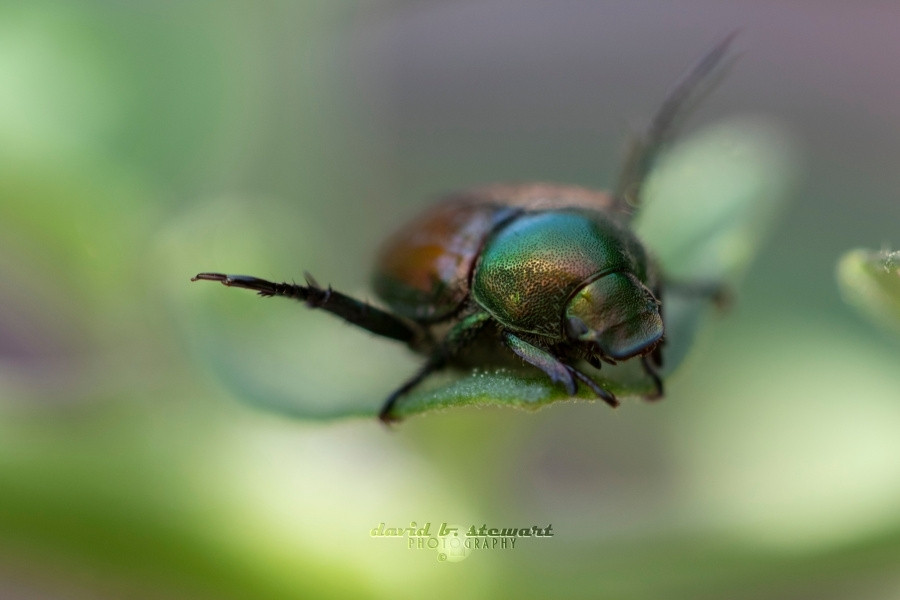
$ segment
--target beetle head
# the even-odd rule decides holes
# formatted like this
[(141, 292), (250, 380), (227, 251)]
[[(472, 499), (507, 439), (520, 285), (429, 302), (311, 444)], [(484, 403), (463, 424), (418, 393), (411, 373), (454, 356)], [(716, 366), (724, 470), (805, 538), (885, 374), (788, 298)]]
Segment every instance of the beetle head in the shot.
[(663, 336), (664, 328), (659, 308), (659, 302), (646, 286), (631, 272), (618, 271), (604, 275), (581, 288), (568, 303), (565, 315), (567, 336), (574, 341), (595, 344), (602, 359), (616, 361), (644, 354), (652, 350)]

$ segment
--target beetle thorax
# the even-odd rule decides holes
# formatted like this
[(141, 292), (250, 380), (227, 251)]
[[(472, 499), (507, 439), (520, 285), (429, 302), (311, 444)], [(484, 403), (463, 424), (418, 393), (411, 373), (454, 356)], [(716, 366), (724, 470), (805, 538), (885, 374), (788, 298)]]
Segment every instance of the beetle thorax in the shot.
[(488, 238), (475, 268), (472, 281), (472, 295), (475, 301), (488, 311), (503, 325), (514, 330), (532, 333), (558, 340), (565, 340), (564, 314), (569, 303), (582, 287), (607, 272), (629, 272), (640, 282), (646, 275), (646, 261), (640, 244), (629, 231), (613, 220), (595, 212), (576, 210), (553, 211), (526, 213), (505, 224)]

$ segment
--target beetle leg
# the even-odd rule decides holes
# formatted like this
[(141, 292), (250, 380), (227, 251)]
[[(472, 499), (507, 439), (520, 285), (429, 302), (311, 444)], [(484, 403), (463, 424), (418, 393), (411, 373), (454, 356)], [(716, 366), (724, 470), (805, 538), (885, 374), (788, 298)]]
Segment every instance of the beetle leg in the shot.
[(284, 283), (277, 283), (250, 276), (215, 273), (200, 273), (191, 280), (217, 281), (226, 286), (253, 290), (263, 297), (281, 296), (302, 301), (312, 308), (320, 308), (337, 316), (348, 322), (381, 336), (411, 344), (421, 335), (420, 331), (409, 322), (391, 313), (328, 288), (323, 290), (307, 273), (307, 286)]
[(641, 204), (643, 187), (659, 156), (676, 134), (679, 127), (691, 110), (715, 84), (731, 61), (725, 60), (730, 45), (737, 33), (733, 31), (712, 48), (679, 79), (669, 91), (662, 104), (653, 117), (645, 133), (633, 139), (628, 149), (615, 191), (615, 197), (619, 209), (628, 214)]
[(453, 326), (444, 339), (417, 373), (391, 394), (385, 401), (379, 413), (379, 419), (386, 424), (400, 420), (400, 418), (391, 414), (395, 405), (400, 398), (419, 384), (430, 374), (443, 368), (448, 362), (455, 355), (470, 342), (485, 323), (491, 318), (487, 312), (477, 312), (468, 316)]
[(442, 355), (435, 355), (430, 358), (420, 369), (417, 373), (397, 389), (389, 395), (382, 406), (378, 416), (383, 423), (388, 424), (394, 422), (398, 422), (400, 418), (391, 414), (394, 407), (399, 399), (423, 381), (430, 374), (442, 368), (446, 365), (446, 358)]
[(601, 399), (611, 406), (616, 407), (619, 403), (613, 394), (600, 386), (589, 377), (575, 368), (562, 362), (550, 353), (535, 346), (508, 332), (504, 332), (504, 340), (511, 350), (522, 359), (541, 370), (555, 383), (562, 383), (569, 395), (575, 395), (577, 391), (577, 380), (584, 383)]
[(648, 356), (644, 354), (641, 358), (642, 367), (645, 372), (651, 379), (655, 388), (653, 393), (644, 398), (648, 400), (657, 400), (663, 397), (664, 393), (662, 380)]
[(561, 383), (569, 395), (575, 395), (577, 387), (571, 369), (549, 353), (527, 342), (508, 332), (504, 332), (504, 340), (512, 351), (526, 362), (540, 369), (555, 383)]
[[(654, 373), (663, 366), (663, 348), (667, 339), (664, 336), (657, 344), (649, 355), (645, 355), (650, 367), (654, 370)], [(661, 390), (661, 385), (659, 386)]]
[(565, 365), (573, 375), (588, 386), (594, 393), (597, 396), (611, 407), (615, 408), (619, 406), (619, 402), (615, 395), (599, 385), (591, 378), (574, 367), (567, 365)]

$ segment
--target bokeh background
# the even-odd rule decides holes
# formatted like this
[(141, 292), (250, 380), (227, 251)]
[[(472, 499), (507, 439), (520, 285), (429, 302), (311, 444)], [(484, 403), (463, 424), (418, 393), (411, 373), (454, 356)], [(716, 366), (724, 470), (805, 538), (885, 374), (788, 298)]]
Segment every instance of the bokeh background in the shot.
[[(588, 2), (576, 1), (64, 2), (0, 3), (0, 598), (407, 598), (452, 593), (474, 598), (900, 598), (900, 339), (859, 317), (842, 302), (834, 280), (834, 262), (849, 248), (900, 244), (900, 6), (887, 2)], [(629, 403), (616, 412), (594, 403), (559, 404), (535, 413), (469, 408), (417, 417), (388, 432), (372, 418), (333, 418), (342, 401), (373, 408), (417, 363), (405, 351), (298, 306), (188, 281), (198, 270), (217, 270), (299, 281), (305, 269), (345, 291), (366, 296), (372, 255), (382, 236), (441, 192), (495, 180), (555, 180), (605, 188), (614, 176), (626, 134), (655, 108), (667, 85), (696, 56), (737, 26), (741, 59), (694, 119), (697, 125), (735, 114), (765, 115), (796, 140), (802, 157), (791, 201), (738, 290), (734, 309), (710, 323), (686, 364), (668, 382), (668, 398), (660, 404)], [(371, 538), (372, 527), (410, 526), (411, 521), (504, 527), (553, 524), (555, 536), (442, 564), (434, 551), (407, 549), (405, 540)], [(287, 364), (311, 419), (268, 410), (211, 356), (227, 352), (242, 371), (282, 378)]]

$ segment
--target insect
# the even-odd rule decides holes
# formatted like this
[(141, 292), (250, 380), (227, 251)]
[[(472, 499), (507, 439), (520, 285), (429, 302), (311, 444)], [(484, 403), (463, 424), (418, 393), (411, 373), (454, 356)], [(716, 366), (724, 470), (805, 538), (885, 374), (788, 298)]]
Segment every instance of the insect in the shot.
[(376, 262), (373, 283), (387, 310), (321, 286), (307, 273), (305, 285), (274, 282), (250, 276), (205, 272), (191, 278), (252, 290), (264, 297), (279, 296), (301, 300), (310, 307), (322, 309), (375, 334), (401, 342), (427, 358), (419, 370), (386, 398), (378, 417), (385, 422), (398, 420), (393, 411), (402, 398), (429, 375), (448, 366), (500, 364), (516, 358), (536, 368), (573, 396), (582, 384), (613, 408), (619, 405), (617, 398), (585, 372), (588, 368), (637, 358), (654, 387), (647, 399), (662, 397), (663, 384), (659, 374), (665, 330), (661, 301), (664, 288), (719, 299), (722, 289), (715, 285), (667, 281), (629, 226), (635, 208), (640, 206), (644, 184), (657, 159), (692, 106), (705, 93), (723, 66), (734, 32), (719, 42), (674, 84), (643, 135), (632, 140), (614, 192), (608, 193), (569, 185), (547, 184), (492, 185), (452, 195), (407, 224), (386, 241)]

